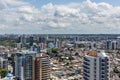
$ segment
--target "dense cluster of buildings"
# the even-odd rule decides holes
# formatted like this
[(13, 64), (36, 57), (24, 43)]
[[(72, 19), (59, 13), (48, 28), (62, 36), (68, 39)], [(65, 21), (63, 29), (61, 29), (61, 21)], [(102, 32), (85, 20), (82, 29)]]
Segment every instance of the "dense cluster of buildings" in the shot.
[(118, 65), (120, 61), (119, 62), (120, 52), (119, 53), (120, 46), (120, 42), (119, 38), (111, 38), (92, 36), (82, 36), (76, 35), (78, 36), (72, 35), (59, 35), (61, 36), (56, 35), (48, 36), (49, 35), (35, 36), (28, 36), (25, 35), (21, 36), (13, 37), (18, 41), (15, 43), (15, 47), (12, 48), (7, 46), (5, 47), (1, 46), (0, 49), (0, 69), (4, 68), (5, 69), (12, 74), (14, 78), (14, 80), (115, 80), (117, 75), (117, 79), (119, 80), (119, 74), (115, 73), (114, 74), (114, 69), (116, 69), (120, 72)]

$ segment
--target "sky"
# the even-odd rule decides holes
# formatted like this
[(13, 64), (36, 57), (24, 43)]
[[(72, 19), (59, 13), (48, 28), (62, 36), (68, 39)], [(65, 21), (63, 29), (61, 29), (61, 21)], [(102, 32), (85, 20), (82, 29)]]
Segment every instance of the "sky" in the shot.
[(0, 0), (0, 34), (12, 34), (10, 33), (19, 34), (120, 34), (120, 0)]

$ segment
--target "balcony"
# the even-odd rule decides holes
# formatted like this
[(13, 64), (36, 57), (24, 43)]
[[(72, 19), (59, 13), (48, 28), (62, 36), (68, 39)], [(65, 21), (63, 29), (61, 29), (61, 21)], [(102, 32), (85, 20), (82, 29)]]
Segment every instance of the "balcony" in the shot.
[(90, 77), (87, 73), (83, 73), (84, 76), (86, 77)]
[(102, 75), (105, 75), (105, 72), (102, 71)]
[(90, 64), (86, 62), (85, 62), (82, 64), (89, 66)]
[(105, 62), (104, 58), (103, 60), (102, 58), (101, 62)]
[(85, 79), (83, 80), (90, 80), (86, 77), (82, 77)]
[(90, 62), (90, 60), (89, 60), (85, 57), (84, 56), (84, 61)]
[(104, 74), (103, 76), (102, 74), (101, 78), (105, 78)]
[(90, 73), (90, 71), (85, 69), (83, 71), (86, 73)]
[(83, 64), (83, 68), (86, 69), (90, 69), (88, 66), (84, 65)]

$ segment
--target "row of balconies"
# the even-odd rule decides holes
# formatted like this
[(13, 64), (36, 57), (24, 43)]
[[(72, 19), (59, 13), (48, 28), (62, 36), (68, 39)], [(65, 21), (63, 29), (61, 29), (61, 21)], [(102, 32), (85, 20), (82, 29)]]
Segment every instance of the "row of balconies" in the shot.
[(90, 60), (85, 57), (84, 56), (84, 61), (90, 62)]
[(85, 62), (82, 64), (89, 66), (90, 64), (86, 62)]
[(87, 73), (90, 73), (90, 71), (85, 69), (83, 71)]
[(89, 74), (88, 74), (84, 72), (83, 75), (83, 76), (88, 77), (90, 77)]
[(89, 80), (89, 78), (87, 77), (83, 77), (84, 80)]
[(86, 69), (90, 69), (88, 66), (84, 65), (83, 64), (83, 68)]

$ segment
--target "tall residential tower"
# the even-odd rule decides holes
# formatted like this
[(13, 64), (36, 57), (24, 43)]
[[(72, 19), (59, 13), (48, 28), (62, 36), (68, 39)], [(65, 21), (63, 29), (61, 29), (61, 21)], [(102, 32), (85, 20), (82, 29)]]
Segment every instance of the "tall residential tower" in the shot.
[(34, 63), (35, 67), (34, 65), (34, 72), (33, 70), (34, 74), (34, 80), (49, 80), (50, 78), (50, 60), (48, 56), (49, 55), (43, 54), (42, 53), (40, 57), (36, 57)]
[(109, 79), (110, 75), (109, 77), (110, 73), (109, 71), (110, 67), (109, 58), (105, 53), (104, 51), (100, 51), (96, 52), (92, 51), (90, 52), (89, 52), (85, 55), (84, 59), (83, 68), (83, 76), (84, 80), (109, 80)]

